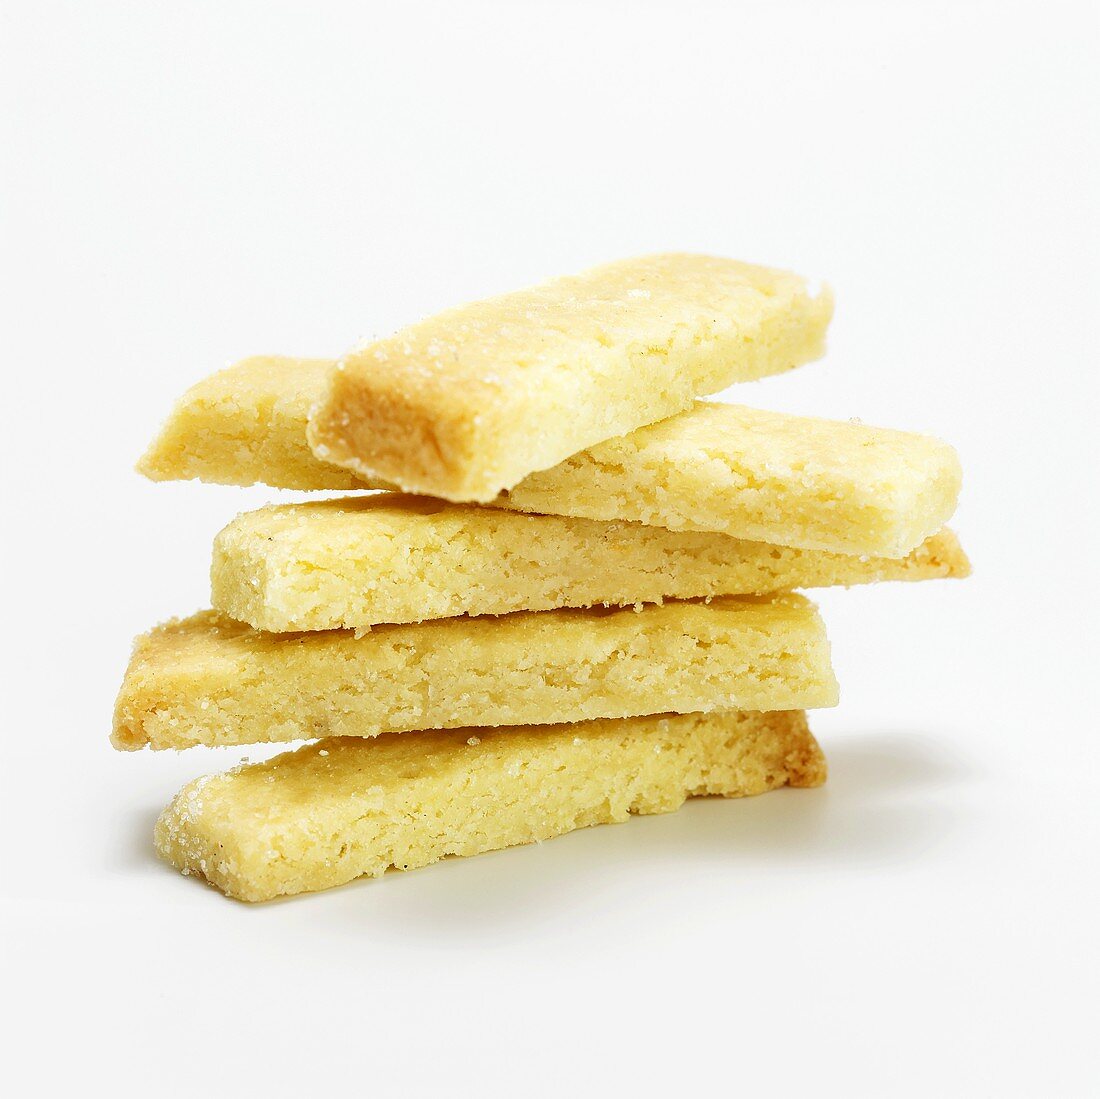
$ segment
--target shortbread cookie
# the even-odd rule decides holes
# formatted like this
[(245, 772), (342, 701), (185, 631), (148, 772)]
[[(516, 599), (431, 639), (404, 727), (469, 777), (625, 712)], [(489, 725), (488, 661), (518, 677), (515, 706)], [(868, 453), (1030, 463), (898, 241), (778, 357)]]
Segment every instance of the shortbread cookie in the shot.
[(636, 524), (519, 513), (387, 493), (372, 496), (269, 507), (240, 515), (215, 540), (211, 575), (213, 608), (256, 628), (275, 632), (321, 630), (410, 622), (464, 614), (475, 615), (686, 599), (727, 594), (760, 594), (797, 588), (965, 576), (969, 565), (954, 535), (944, 530), (901, 559), (864, 558), (743, 541), (714, 533), (676, 532)]
[(623, 519), (674, 530), (709, 531), (786, 546), (851, 554), (902, 557), (943, 526), (955, 510), (961, 483), (961, 468), (954, 448), (936, 438), (845, 421), (834, 421), (699, 401), (692, 410), (577, 454), (550, 470), (531, 475), (508, 496), (508, 506), (530, 511), (558, 513), (603, 520)]
[[(551, 469), (531, 475), (493, 504), (513, 509), (607, 520), (626, 520), (677, 530), (715, 531), (743, 539), (844, 553), (901, 557), (944, 523), (953, 512), (962, 475), (953, 449), (934, 438), (851, 423), (816, 419), (699, 401), (690, 411), (575, 455)], [(313, 458), (304, 441), (308, 408), (322, 396), (325, 361), (251, 359), (200, 383), (184, 397), (138, 469), (156, 479), (197, 477), (214, 483), (250, 484), (258, 480), (275, 487), (301, 489), (392, 488), (382, 479), (363, 479)]]
[(160, 433), (137, 464), (138, 471), (155, 481), (197, 479), (220, 484), (243, 485), (263, 483), (282, 488), (350, 490), (367, 487), (351, 473), (315, 458), (305, 438), (309, 409), (319, 400), (334, 363), (330, 360), (255, 355), (196, 383), (177, 403)]
[(231, 897), (254, 902), (337, 886), (362, 876), (379, 877), (388, 869), (414, 869), (450, 856), (464, 856), (544, 840), (590, 825), (624, 821), (632, 814), (671, 812), (692, 795), (747, 796), (786, 786), (813, 787), (825, 781), (826, 763), (801, 713), (729, 713), (588, 721), (573, 725), (424, 732), (411, 736), (327, 739), (267, 761), (194, 781), (180, 792), (156, 823), (157, 852), (183, 872), (204, 878)]
[(717, 598), (710, 603), (680, 602), (635, 609), (526, 611), (497, 618), (445, 618), (413, 625), (382, 625), (360, 636), (350, 631), (268, 634), (209, 612), (169, 623), (138, 639), (116, 706), (113, 742), (120, 749), (282, 742), (326, 736), (366, 736), (431, 728), (536, 724), (669, 712), (801, 709), (835, 704), (836, 692), (823, 625), (812, 604), (796, 595), (766, 599)]
[(832, 305), (828, 292), (813, 296), (802, 279), (789, 273), (710, 256), (667, 254), (617, 262), (520, 291), (453, 309), (357, 349), (339, 362), (321, 405), (312, 413), (308, 438), (318, 457), (367, 476), (393, 482), (404, 490), (460, 501), (489, 501), (533, 471), (549, 468), (577, 451), (687, 409), (696, 396), (713, 393), (733, 383), (788, 370), (821, 355)]

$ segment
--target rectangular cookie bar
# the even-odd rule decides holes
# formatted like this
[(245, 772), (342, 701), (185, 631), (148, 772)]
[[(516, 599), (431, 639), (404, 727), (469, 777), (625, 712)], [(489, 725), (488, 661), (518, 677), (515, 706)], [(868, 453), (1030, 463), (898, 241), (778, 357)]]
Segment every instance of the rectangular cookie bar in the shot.
[(530, 475), (507, 496), (507, 506), (533, 512), (551, 512), (601, 520), (627, 520), (674, 530), (709, 531), (786, 546), (851, 554), (901, 558), (944, 525), (955, 510), (961, 485), (961, 469), (955, 449), (933, 437), (850, 422), (799, 416), (711, 402), (697, 402), (690, 411), (573, 455), (554, 468)]
[(750, 542), (715, 533), (677, 532), (635, 524), (513, 512), (384, 492), (371, 496), (267, 507), (238, 516), (215, 539), (211, 573), (212, 607), (228, 616), (272, 632), (324, 630), (410, 622), (459, 615), (499, 615), (515, 611), (657, 602), (729, 594), (760, 594), (797, 588), (965, 576), (969, 565), (953, 533), (941, 530), (903, 559), (864, 558)]
[[(841, 553), (902, 557), (943, 524), (953, 512), (962, 478), (954, 449), (931, 437), (843, 422), (816, 419), (699, 401), (690, 411), (575, 455), (549, 470), (533, 474), (493, 504), (518, 510), (609, 520), (625, 520), (678, 530), (716, 531), (737, 538)], [(198, 384), (182, 399), (138, 468), (153, 479), (196, 478), (220, 484), (249, 484), (259, 481), (279, 488), (310, 489), (393, 488), (384, 480), (363, 478), (315, 459), (304, 441), (309, 407), (320, 399), (328, 364), (324, 360), (250, 359)]]
[(385, 625), (358, 636), (352, 630), (272, 635), (208, 612), (166, 624), (139, 638), (116, 703), (112, 742), (122, 750), (295, 741), (326, 736), (367, 736), (432, 728), (552, 723), (669, 712), (802, 709), (835, 704), (837, 691), (823, 626), (814, 606), (799, 595), (783, 595), (768, 599), (718, 598), (709, 603), (680, 602), (635, 609), (522, 612), (496, 618), (447, 618), (411, 625)]
[(159, 854), (183, 872), (203, 878), (231, 897), (252, 902), (333, 887), (362, 877), (421, 867), (449, 856), (464, 856), (544, 840), (595, 824), (625, 821), (630, 815), (671, 812), (693, 795), (750, 796), (785, 786), (812, 787), (825, 781), (826, 763), (800, 712), (728, 712), (594, 721), (529, 728), (447, 730), (373, 739), (332, 738), (227, 773), (199, 779), (184, 787), (156, 822), (155, 843)]
[(339, 362), (320, 405), (310, 415), (309, 441), (318, 457), (361, 474), (392, 482), (404, 490), (453, 500), (487, 502), (531, 472), (551, 467), (577, 451), (687, 409), (695, 397), (716, 392), (733, 383), (785, 371), (820, 356), (833, 305), (827, 291), (813, 297), (804, 280), (790, 273), (703, 255), (666, 254), (622, 261), (447, 311), (354, 350)]

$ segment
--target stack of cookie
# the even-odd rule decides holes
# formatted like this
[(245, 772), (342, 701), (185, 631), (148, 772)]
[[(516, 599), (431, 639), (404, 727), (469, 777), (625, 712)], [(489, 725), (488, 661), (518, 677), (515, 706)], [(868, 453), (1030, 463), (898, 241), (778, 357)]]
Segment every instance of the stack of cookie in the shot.
[(265, 508), (239, 516), (215, 539), (211, 609), (139, 637), (116, 707), (113, 742), (120, 749), (315, 741), (271, 760), (190, 783), (158, 820), (155, 842), (163, 857), (236, 897), (253, 902), (558, 835), (582, 826), (675, 809), (692, 794), (736, 796), (823, 782), (826, 767), (802, 711), (837, 701), (827, 642), (814, 606), (791, 589), (967, 575), (966, 557), (944, 524), (955, 508), (961, 476), (954, 450), (926, 436), (697, 401), (734, 383), (784, 371), (822, 355), (832, 300), (792, 274), (711, 257), (667, 255), (622, 262), (442, 314), (358, 349), (340, 361), (251, 358), (200, 383), (184, 396), (139, 467), (148, 477), (368, 493)]

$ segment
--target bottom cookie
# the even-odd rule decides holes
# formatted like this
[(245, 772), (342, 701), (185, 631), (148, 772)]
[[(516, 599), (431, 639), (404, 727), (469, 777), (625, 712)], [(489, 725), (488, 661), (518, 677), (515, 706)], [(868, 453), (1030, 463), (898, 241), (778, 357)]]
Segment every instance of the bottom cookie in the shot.
[(236, 899), (256, 901), (329, 888), (362, 877), (425, 866), (448, 856), (465, 856), (551, 838), (582, 827), (626, 820), (630, 814), (670, 812), (694, 795), (749, 796), (783, 786), (817, 786), (825, 780), (826, 764), (800, 710), (651, 716), (510, 729), (471, 729), (326, 739), (260, 763), (199, 779), (185, 786), (156, 822), (156, 850), (185, 874), (196, 874)]

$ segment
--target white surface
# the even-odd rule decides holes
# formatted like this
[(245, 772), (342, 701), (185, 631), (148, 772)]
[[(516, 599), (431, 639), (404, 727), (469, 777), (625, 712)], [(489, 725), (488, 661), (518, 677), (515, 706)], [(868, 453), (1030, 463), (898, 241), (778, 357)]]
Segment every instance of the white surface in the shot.
[[(2, 908), (12, 1095), (109, 1080), (112, 1094), (668, 1094), (718, 1089), (738, 1094), (1077, 1096), (1096, 1093), (1097, 876), (1096, 567), (1097, 257), (1097, 25), (1091, 4), (113, 4), (5, 3), (1, 35), (5, 423), (5, 732)], [(275, 493), (143, 482), (130, 467), (174, 398), (196, 378), (248, 352), (328, 354), (441, 306), (615, 257), (674, 247), (729, 254), (828, 278), (839, 297), (828, 360), (735, 393), (745, 403), (937, 432), (959, 446), (968, 476), (956, 524), (976, 565), (971, 582), (828, 593), (824, 599), (844, 701), (813, 722), (833, 765), (828, 788), (719, 803), (257, 909), (232, 903), (156, 863), (149, 838), (155, 813), (187, 778), (234, 763), (241, 753), (114, 754), (105, 735), (132, 634), (204, 603), (209, 541), (225, 520)]]

